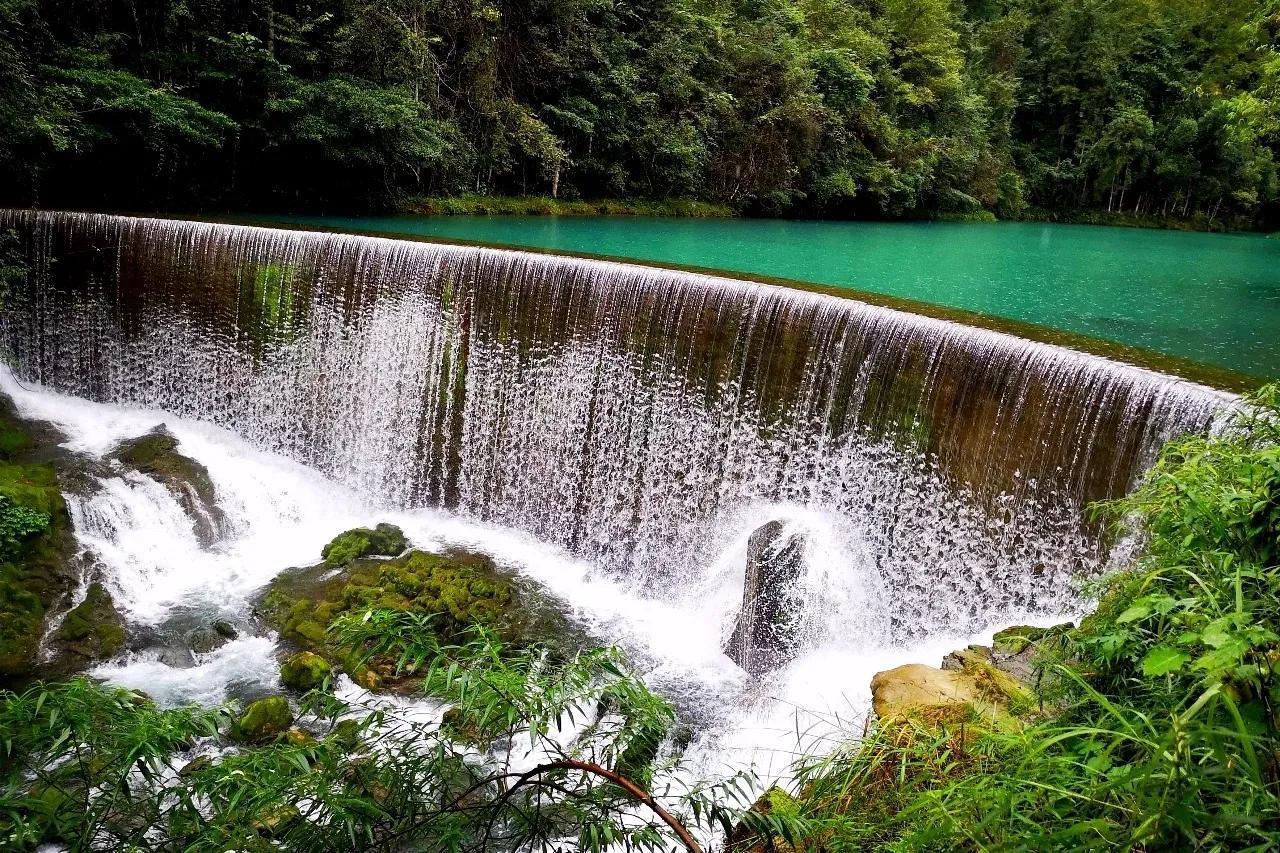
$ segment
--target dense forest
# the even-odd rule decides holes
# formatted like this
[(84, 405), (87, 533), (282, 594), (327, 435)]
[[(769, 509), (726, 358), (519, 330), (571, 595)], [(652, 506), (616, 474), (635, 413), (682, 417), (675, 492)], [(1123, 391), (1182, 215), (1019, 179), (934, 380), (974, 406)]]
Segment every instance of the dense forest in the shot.
[(1259, 224), (1276, 218), (1276, 151), (1280, 144), (1280, 4), (1275, 0), (301, 0), (0, 0), (0, 195), (6, 203), (172, 209), (389, 209), (419, 197), (470, 193), (595, 198), (694, 198), (762, 214), (888, 217), (950, 215), (1071, 217), (1090, 212)]

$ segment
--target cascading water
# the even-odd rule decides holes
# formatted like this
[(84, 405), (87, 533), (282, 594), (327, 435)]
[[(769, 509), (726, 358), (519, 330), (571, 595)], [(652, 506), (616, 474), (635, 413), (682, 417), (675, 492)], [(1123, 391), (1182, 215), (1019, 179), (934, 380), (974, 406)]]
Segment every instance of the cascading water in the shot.
[[(1059, 347), (803, 291), (612, 263), (371, 238), (84, 214), (0, 212), (0, 225), (20, 232), (34, 264), (28, 287), (9, 295), (0, 327), (16, 376), (82, 399), (164, 414), (218, 481), (234, 531), (225, 544), (199, 557), (146, 550), (145, 559), (106, 553), (128, 541), (110, 518), (146, 491), (122, 480), (104, 484), (78, 533), (108, 563), (147, 577), (187, 571), (242, 598), (272, 573), (307, 556), (256, 554), (281, 517), (305, 526), (312, 550), (349, 521), (400, 518), (415, 541), (470, 539), (547, 583), (606, 639), (628, 642), (655, 680), (723, 707), (742, 679), (718, 650), (740, 600), (747, 537), (759, 524), (777, 519), (806, 531), (805, 570), (790, 597), (803, 612), (805, 652), (771, 684), (784, 703), (834, 705), (846, 687), (859, 702), (882, 649), (949, 643), (1005, 620), (1051, 617), (1078, 607), (1076, 580), (1104, 564), (1108, 546), (1081, 517), (1087, 502), (1123, 493), (1167, 437), (1206, 430), (1232, 398), (1198, 385)], [(329, 514), (282, 503), (270, 478), (279, 460), (277, 453), (311, 468), (306, 493), (343, 494)], [(175, 606), (170, 583), (164, 601), (144, 595), (131, 605), (143, 619)], [(230, 429), (213, 440), (192, 420)], [(264, 488), (276, 498), (249, 505)], [(147, 521), (119, 521), (136, 533)]]

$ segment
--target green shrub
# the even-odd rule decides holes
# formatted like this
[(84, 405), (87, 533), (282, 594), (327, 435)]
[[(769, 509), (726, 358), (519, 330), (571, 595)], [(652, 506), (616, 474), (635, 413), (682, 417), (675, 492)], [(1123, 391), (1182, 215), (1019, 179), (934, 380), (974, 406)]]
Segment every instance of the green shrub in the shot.
[(20, 554), (23, 546), (31, 537), (48, 529), (51, 520), (49, 514), (24, 506), (14, 504), (7, 496), (0, 494), (0, 561), (15, 560)]

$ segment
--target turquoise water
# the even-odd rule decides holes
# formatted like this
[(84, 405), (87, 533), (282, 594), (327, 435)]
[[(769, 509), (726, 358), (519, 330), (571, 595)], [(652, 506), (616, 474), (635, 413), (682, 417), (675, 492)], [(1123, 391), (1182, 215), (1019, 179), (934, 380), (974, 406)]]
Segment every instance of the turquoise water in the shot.
[(724, 270), (739, 274), (778, 277), (865, 291), (1049, 327), (1150, 350), (1267, 379), (1280, 377), (1280, 240), (1251, 234), (1205, 234), (1088, 226), (1036, 224), (867, 223), (637, 218), (515, 217), (293, 217), (277, 220), (351, 231), (369, 231), (534, 248)]

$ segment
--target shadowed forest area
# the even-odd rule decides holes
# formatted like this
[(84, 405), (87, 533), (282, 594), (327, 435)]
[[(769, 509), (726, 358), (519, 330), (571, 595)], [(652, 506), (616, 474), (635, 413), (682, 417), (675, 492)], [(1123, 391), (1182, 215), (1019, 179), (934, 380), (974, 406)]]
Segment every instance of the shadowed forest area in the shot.
[(1275, 149), (1280, 137), (1280, 5), (1274, 0), (640, 0), (631, 3), (594, 0), (0, 0), (0, 195), (6, 203), (143, 209), (384, 210), (411, 207), (415, 199), (465, 194), (705, 200), (749, 214), (851, 217), (1041, 218), (1247, 227), (1273, 224), (1277, 214)]

